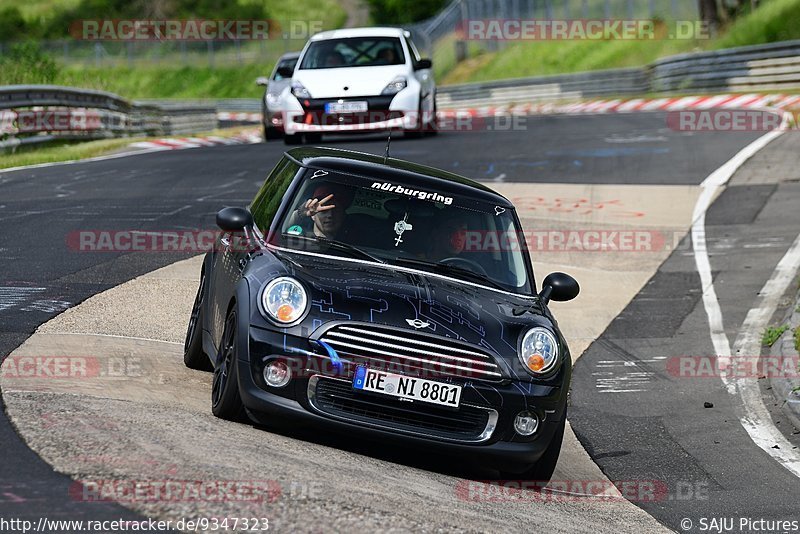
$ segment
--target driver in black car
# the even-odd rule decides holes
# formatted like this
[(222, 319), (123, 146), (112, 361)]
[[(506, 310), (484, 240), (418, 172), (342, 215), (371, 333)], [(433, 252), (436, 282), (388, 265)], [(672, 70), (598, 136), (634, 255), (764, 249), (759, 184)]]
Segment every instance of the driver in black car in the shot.
[(314, 189), (311, 197), (295, 210), (290, 218), (287, 233), (300, 235), (311, 233), (316, 236), (343, 241), (347, 241), (349, 230), (345, 224), (347, 216), (345, 211), (352, 203), (354, 196), (353, 188), (333, 183), (322, 183)]

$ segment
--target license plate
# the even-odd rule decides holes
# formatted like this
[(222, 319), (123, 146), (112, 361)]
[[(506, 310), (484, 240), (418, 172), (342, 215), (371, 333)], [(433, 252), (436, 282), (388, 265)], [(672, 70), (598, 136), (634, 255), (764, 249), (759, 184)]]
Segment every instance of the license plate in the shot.
[(349, 101), (345, 102), (330, 102), (325, 104), (325, 113), (331, 114), (354, 113), (364, 112), (368, 111), (368, 105), (366, 101)]
[(451, 407), (458, 407), (462, 390), (462, 386), (441, 383), (436, 381), (406, 376), (370, 369), (366, 367), (358, 367), (353, 380), (353, 389), (372, 392), (407, 399)]

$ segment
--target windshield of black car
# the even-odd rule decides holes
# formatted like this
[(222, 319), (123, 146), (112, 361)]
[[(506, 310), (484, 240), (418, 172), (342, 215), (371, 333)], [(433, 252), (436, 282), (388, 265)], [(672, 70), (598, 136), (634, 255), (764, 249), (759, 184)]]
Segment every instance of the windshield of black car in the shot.
[(300, 66), (300, 70), (390, 65), (399, 65), (405, 63), (405, 57), (400, 39), (392, 37), (356, 37), (352, 38), (330, 39), (310, 43), (304, 55)]
[[(436, 273), (474, 283), (500, 288), (519, 293), (529, 293), (530, 287), (523, 246), (524, 242), (513, 208), (500, 206), (472, 197), (462, 197), (438, 191), (433, 187), (415, 186), (375, 179), (364, 178), (318, 170), (306, 170), (306, 177), (291, 202), (291, 209), (278, 221), (276, 234), (272, 238), (273, 244), (293, 249), (366, 261), (374, 260), (409, 268)], [(330, 246), (331, 240), (348, 246)]]

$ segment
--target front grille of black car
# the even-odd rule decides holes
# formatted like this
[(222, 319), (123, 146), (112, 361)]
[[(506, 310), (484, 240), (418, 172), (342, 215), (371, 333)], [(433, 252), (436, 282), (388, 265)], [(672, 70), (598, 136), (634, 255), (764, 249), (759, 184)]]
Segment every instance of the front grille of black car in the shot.
[(385, 371), (437, 380), (451, 378), (472, 380), (499, 381), (503, 378), (498, 366), (490, 355), (482, 351), (447, 338), (432, 336), (412, 331), (398, 330), (372, 325), (352, 324), (340, 324), (325, 332), (320, 339), (331, 346), (342, 359), (357, 365), (362, 364)]
[(458, 409), (440, 407), (429, 403), (415, 402), (405, 402), (393, 397), (354, 391), (350, 380), (337, 379), (315, 376), (310, 380), (308, 395), (313, 406), (318, 410), (332, 416), (352, 422), (360, 422), (387, 429), (423, 436), (463, 442), (478, 442), (487, 440), (491, 435), (497, 422), (497, 412), (491, 409), (462, 404)]

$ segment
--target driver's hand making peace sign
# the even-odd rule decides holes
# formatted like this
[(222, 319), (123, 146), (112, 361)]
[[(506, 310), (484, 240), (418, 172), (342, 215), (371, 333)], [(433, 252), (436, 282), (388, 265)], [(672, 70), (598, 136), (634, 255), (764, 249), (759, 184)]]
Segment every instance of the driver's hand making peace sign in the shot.
[(303, 212), (306, 217), (314, 217), (317, 213), (326, 211), (337, 208), (335, 204), (326, 204), (333, 198), (334, 194), (330, 194), (320, 200), (313, 198), (306, 201), (303, 206)]

